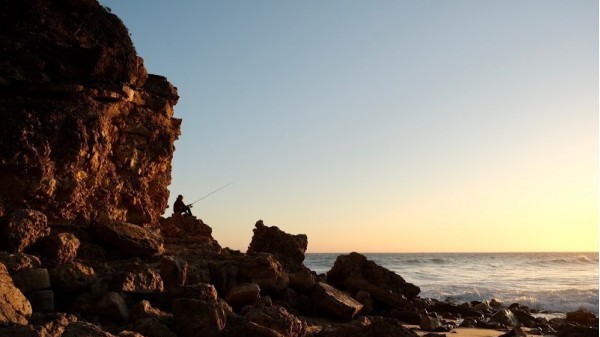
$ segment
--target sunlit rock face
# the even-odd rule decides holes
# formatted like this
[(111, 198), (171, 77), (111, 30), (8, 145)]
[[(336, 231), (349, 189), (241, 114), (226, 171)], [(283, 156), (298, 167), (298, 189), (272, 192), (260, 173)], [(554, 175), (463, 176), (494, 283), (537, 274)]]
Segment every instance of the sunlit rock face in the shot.
[(51, 1), (35, 0), (9, 1), (1, 0), (0, 8), (0, 216), (9, 214), (16, 209), (34, 209), (46, 214), (49, 224), (86, 224), (92, 221), (120, 220), (138, 224), (155, 223), (167, 207), (174, 142), (179, 134), (180, 120), (173, 118), (173, 107), (178, 99), (177, 90), (162, 76), (148, 75), (141, 58), (137, 56), (128, 31), (119, 18), (93, 0)]

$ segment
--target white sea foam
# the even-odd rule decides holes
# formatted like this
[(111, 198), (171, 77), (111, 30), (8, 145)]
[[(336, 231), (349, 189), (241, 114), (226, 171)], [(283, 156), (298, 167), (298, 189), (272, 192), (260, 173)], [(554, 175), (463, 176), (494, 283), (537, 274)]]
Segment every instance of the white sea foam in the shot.
[[(413, 283), (421, 288), (420, 296), (443, 300), (449, 298), (460, 302), (479, 301), (494, 298), (502, 301), (506, 304), (517, 303), (538, 309), (564, 313), (584, 307), (598, 314), (598, 253), (556, 253), (476, 254), (365, 254), (368, 258), (400, 275), (407, 281)], [(307, 254), (305, 264), (317, 273), (325, 273), (332, 267), (338, 254)]]

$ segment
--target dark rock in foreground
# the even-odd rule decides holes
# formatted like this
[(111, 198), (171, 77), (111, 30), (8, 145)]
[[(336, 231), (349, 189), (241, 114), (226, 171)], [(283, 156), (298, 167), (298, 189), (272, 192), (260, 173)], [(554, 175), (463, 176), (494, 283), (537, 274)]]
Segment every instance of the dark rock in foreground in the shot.
[(307, 236), (303, 234), (295, 235), (291, 235), (284, 232), (274, 226), (270, 227), (264, 225), (262, 219), (255, 223), (254, 235), (247, 251), (248, 255), (263, 252), (273, 254), (282, 264), (285, 270), (289, 272), (297, 272), (303, 268), (304, 254), (307, 248), (308, 242)]

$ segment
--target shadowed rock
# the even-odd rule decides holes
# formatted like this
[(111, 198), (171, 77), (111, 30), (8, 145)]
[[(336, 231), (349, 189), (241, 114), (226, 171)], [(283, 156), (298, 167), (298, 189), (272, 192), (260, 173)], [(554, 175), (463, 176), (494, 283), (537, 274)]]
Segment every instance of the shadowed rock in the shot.
[[(399, 295), (411, 299), (418, 295), (420, 288), (412, 284), (407, 282), (399, 275), (369, 260), (363, 255), (354, 252), (347, 255), (342, 255), (338, 256), (332, 269), (327, 273), (327, 281), (339, 289), (345, 289), (353, 293), (359, 290), (363, 290), (369, 292), (375, 299), (380, 300), (384, 298), (385, 293), (393, 293), (388, 297), (392, 298), (392, 303), (398, 303), (395, 305), (406, 306), (407, 304)], [(395, 293), (398, 299), (393, 299)]]
[(293, 235), (285, 233), (275, 226), (270, 227), (264, 225), (261, 219), (255, 225), (254, 234), (247, 251), (248, 255), (262, 252), (271, 253), (279, 260), (286, 271), (291, 272), (299, 271), (303, 266), (304, 256), (308, 243), (307, 236), (303, 234)]
[(156, 233), (148, 229), (132, 224), (124, 222), (109, 222), (98, 224), (96, 228), (99, 238), (106, 244), (113, 247), (126, 256), (147, 256), (160, 255), (164, 252), (163, 239)]

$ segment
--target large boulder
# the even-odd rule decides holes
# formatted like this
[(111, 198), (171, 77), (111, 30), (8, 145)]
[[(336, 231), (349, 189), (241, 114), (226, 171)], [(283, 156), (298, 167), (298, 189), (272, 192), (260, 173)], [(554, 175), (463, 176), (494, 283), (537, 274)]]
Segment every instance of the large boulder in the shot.
[(141, 58), (137, 56), (128, 31), (120, 19), (96, 1), (64, 1), (28, 0), (24, 1), (3, 1), (0, 6), (2, 39), (0, 77), (0, 91), (8, 94), (0, 96), (0, 184), (3, 190), (0, 209), (8, 211), (29, 207), (44, 212), (52, 225), (74, 222), (85, 224), (94, 221), (120, 220), (138, 224), (157, 222), (168, 202), (174, 142), (179, 134), (180, 120), (173, 118), (173, 107), (178, 99), (177, 91), (164, 77), (148, 74)]
[[(50, 228), (48, 225), (46, 216), (41, 212), (31, 209), (20, 209), (15, 211), (4, 221), (0, 221), (0, 232), (3, 245), (9, 250), (15, 252), (22, 252), (28, 247), (34, 244), (40, 239), (50, 234)], [(0, 165), (0, 172), (2, 170)]]
[(338, 256), (331, 270), (327, 272), (327, 282), (339, 289), (346, 289), (352, 292), (360, 290), (370, 291), (367, 289), (350, 289), (348, 282), (353, 282), (356, 284), (369, 284), (388, 292), (402, 295), (409, 299), (416, 297), (420, 293), (420, 288), (411, 283), (406, 282), (401, 276), (391, 271), (384, 267), (378, 265), (373, 261), (367, 259), (364, 255), (354, 252), (347, 255), (342, 255)]
[(319, 282), (314, 286), (312, 296), (313, 303), (319, 308), (319, 310), (328, 315), (340, 320), (347, 321), (351, 319), (362, 309), (363, 305), (347, 294), (323, 282)]
[(307, 236), (303, 234), (294, 235), (285, 233), (275, 226), (270, 227), (264, 225), (262, 220), (256, 221), (253, 237), (247, 251), (248, 255), (262, 252), (273, 254), (279, 260), (286, 271), (291, 272), (299, 271), (303, 267), (303, 263), (305, 256), (304, 254), (307, 248), (308, 242)]
[(9, 324), (26, 325), (29, 317), (32, 313), (32, 308), (29, 302), (18, 288), (14, 286), (13, 282), (5, 266), (0, 263), (0, 326)]
[(164, 252), (163, 240), (161, 236), (152, 230), (133, 224), (124, 222), (110, 221), (112, 222), (102, 222), (97, 225), (96, 229), (99, 239), (108, 245), (113, 247), (126, 256), (138, 256), (142, 257), (160, 255)]

